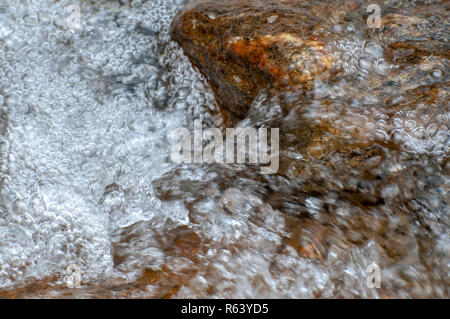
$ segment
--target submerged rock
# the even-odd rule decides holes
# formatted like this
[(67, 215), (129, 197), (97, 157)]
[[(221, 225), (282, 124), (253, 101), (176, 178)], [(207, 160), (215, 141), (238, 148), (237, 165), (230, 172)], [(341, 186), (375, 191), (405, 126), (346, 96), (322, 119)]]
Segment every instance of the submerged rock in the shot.
[(172, 38), (178, 42), (192, 61), (208, 79), (219, 103), (239, 116), (244, 116), (248, 110), (249, 106), (262, 88), (269, 88), (278, 91), (311, 88), (315, 77), (322, 77), (332, 68), (333, 59), (323, 39), (331, 33), (322, 28), (327, 18), (336, 7), (325, 4), (319, 6), (297, 1), (233, 1), (225, 2), (211, 1), (197, 1), (178, 14), (172, 23), (171, 32)]
[(263, 1), (233, 0), (225, 3), (215, 0), (196, 0), (178, 13), (171, 25), (171, 35), (181, 46), (186, 54), (206, 77), (215, 93), (217, 101), (224, 110), (229, 110), (252, 126), (270, 125), (282, 129), (280, 174), (297, 176), (302, 173), (303, 161), (309, 158), (335, 163), (338, 156), (340, 164), (357, 166), (370, 151), (380, 146), (385, 151), (399, 154), (404, 150), (420, 155), (431, 154), (437, 157), (440, 164), (448, 155), (448, 87), (449, 77), (448, 22), (439, 2), (424, 6), (393, 2), (383, 3), (379, 26), (373, 29), (368, 22), (370, 1), (331, 1), (267, 0)]
[[(447, 296), (442, 284), (448, 259), (448, 248), (442, 249), (441, 241), (448, 238), (448, 232), (440, 233), (448, 224), (448, 190), (449, 124), (448, 88), (449, 84), (449, 25), (444, 0), (417, 4), (407, 1), (386, 1), (381, 4), (380, 27), (371, 29), (367, 23), (370, 14), (367, 10), (372, 1), (334, 1), (268, 0), (264, 1), (238, 0), (228, 1), (204, 0), (193, 2), (177, 15), (172, 24), (171, 34), (191, 60), (206, 77), (215, 93), (218, 104), (237, 115), (240, 126), (280, 127), (280, 168), (278, 176), (264, 177), (249, 170), (247, 178), (260, 185), (258, 191), (272, 208), (285, 213), (289, 232), (280, 249), (291, 246), (300, 256), (329, 262), (335, 252), (375, 243), (380, 265), (399, 275), (406, 264), (416, 271), (416, 275), (408, 274), (403, 284), (383, 282), (382, 296)], [(414, 284), (424, 286), (433, 285), (432, 292), (414, 288)]]
[[(369, 25), (371, 1), (232, 0), (225, 3), (215, 0), (196, 0), (175, 16), (171, 28), (171, 37), (181, 45), (185, 53), (206, 77), (223, 109), (231, 111), (240, 118), (246, 117), (252, 126), (269, 125), (282, 128), (282, 150), (288, 153), (297, 153), (329, 161), (336, 153), (348, 155), (347, 161), (352, 162), (353, 155), (380, 144), (389, 149), (407, 149), (415, 153), (437, 155), (441, 162), (448, 153), (448, 137), (449, 27), (443, 4), (436, 0), (433, 4), (419, 5), (395, 1), (383, 3), (378, 26)], [(298, 169), (299, 160), (284, 160), (281, 165), (281, 173)]]
[[(190, 4), (175, 17), (171, 27), (171, 37), (180, 44), (185, 53), (206, 77), (214, 91), (219, 104), (241, 117), (246, 115), (251, 104), (262, 90), (266, 89), (271, 96), (283, 92), (307, 92), (315, 87), (314, 81), (327, 81), (346, 74), (389, 76), (397, 68), (396, 63), (404, 62), (405, 66), (413, 61), (432, 59), (424, 62), (435, 65), (438, 71), (434, 72), (438, 76), (448, 70), (448, 21), (440, 4), (428, 5), (425, 12), (421, 6), (405, 5), (399, 6), (398, 1), (384, 3), (379, 28), (369, 28), (367, 21), (370, 1), (330, 1), (266, 0), (262, 1), (242, 0), (219, 1), (215, 0), (197, 0)], [(408, 70), (400, 84), (410, 81), (418, 82), (417, 70)], [(380, 87), (379, 82), (386, 83), (394, 79), (384, 78), (367, 84), (368, 88)], [(411, 89), (406, 84), (403, 89)]]
[[(47, 18), (66, 17), (65, 7), (53, 1), (21, 1), (21, 5), (0, 8), (0, 42), (5, 44), (6, 52), (0, 52), (0, 141), (0, 244), (0, 298), (43, 298), (65, 297), (88, 298), (321, 298), (448, 297), (448, 266), (450, 262), (448, 88), (448, 4), (441, 0), (344, 1), (300, 0), (193, 1), (173, 22), (172, 34), (211, 83), (224, 112), (238, 127), (280, 127), (280, 174), (262, 175), (257, 165), (219, 164), (176, 165), (166, 162), (170, 149), (165, 137), (174, 128), (205, 116), (205, 126), (212, 124), (208, 111), (215, 112), (212, 95), (169, 37), (168, 28), (181, 0), (113, 1), (82, 1), (82, 30), (62, 32), (66, 27)], [(381, 8), (381, 28), (369, 29), (367, 6), (377, 1)], [(381, 267), (381, 289), (367, 286), (368, 266), (375, 263)], [(68, 288), (72, 278), (67, 267), (71, 262), (81, 267), (81, 288)], [(32, 5), (21, 20), (22, 4)]]

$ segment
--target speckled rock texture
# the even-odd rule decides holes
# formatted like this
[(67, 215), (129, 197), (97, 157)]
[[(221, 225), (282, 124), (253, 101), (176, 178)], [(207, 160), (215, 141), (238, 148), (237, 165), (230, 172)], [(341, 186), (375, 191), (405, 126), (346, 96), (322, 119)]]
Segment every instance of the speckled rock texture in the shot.
[[(314, 87), (314, 79), (327, 80), (348, 72), (349, 62), (355, 55), (339, 41), (345, 34), (352, 33), (351, 38), (356, 42), (360, 41), (364, 50), (364, 43), (374, 39), (378, 43), (365, 48), (368, 55), (367, 60), (356, 61), (356, 68), (370, 69), (370, 58), (382, 58), (384, 47), (387, 61), (402, 65), (396, 76), (417, 80), (417, 69), (407, 68), (415, 60), (428, 58), (430, 64), (439, 64), (444, 68), (448, 68), (449, 49), (448, 40), (449, 30), (448, 9), (444, 3), (426, 4), (426, 10), (421, 10), (422, 6), (396, 1), (379, 4), (383, 7), (379, 28), (369, 28), (367, 22), (371, 13), (366, 9), (374, 1), (358, 1), (242, 0), (219, 1), (215, 0), (199, 0), (190, 4), (176, 16), (171, 27), (171, 37), (183, 47), (185, 53), (208, 79), (219, 103), (241, 117), (246, 115), (250, 105), (263, 88), (274, 94), (285, 91), (307, 91)], [(391, 70), (387, 62), (378, 66), (378, 74), (387, 75)], [(401, 72), (405, 67), (407, 74)], [(385, 78), (382, 82), (393, 80)]]
[[(409, 296), (445, 296), (445, 269), (449, 254), (440, 243), (449, 234), (439, 235), (436, 225), (448, 225), (448, 183), (446, 179), (450, 171), (449, 159), (449, 42), (450, 34), (448, 1), (366, 1), (238, 0), (226, 1), (205, 0), (193, 2), (176, 16), (171, 27), (171, 35), (209, 82), (219, 105), (234, 114), (240, 126), (280, 127), (280, 171), (257, 191), (264, 193), (266, 203), (287, 215), (292, 232), (283, 244), (295, 248), (300, 256), (322, 260), (332, 257), (332, 247), (338, 246), (345, 251), (373, 240), (378, 248), (380, 264), (392, 270), (416, 269), (417, 273), (398, 286), (392, 281), (383, 282), (382, 296), (407, 296), (400, 290), (407, 289)], [(374, 10), (372, 5), (379, 5), (379, 24), (373, 24)], [(425, 281), (431, 284), (429, 292), (416, 287), (426, 287)]]

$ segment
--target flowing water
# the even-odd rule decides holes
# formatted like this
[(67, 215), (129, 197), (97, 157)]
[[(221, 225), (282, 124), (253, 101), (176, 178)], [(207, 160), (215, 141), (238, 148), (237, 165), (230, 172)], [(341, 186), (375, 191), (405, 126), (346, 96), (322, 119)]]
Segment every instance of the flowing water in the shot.
[[(169, 34), (170, 23), (185, 0), (101, 1), (0, 0), (0, 297), (126, 297), (165, 298), (218, 297), (222, 298), (407, 297), (448, 297), (449, 277), (449, 155), (448, 65), (426, 64), (416, 87), (433, 84), (433, 91), (410, 96), (393, 87), (383, 89), (397, 103), (409, 98), (411, 108), (391, 111), (381, 104), (378, 96), (353, 92), (364, 87), (367, 74), (382, 76), (397, 65), (386, 62), (383, 48), (355, 34), (359, 26), (335, 25), (340, 38), (330, 44), (345, 72), (337, 82), (317, 81), (310, 95), (289, 95), (271, 99), (258, 97), (248, 117), (236, 125), (284, 127), (283, 132), (288, 141), (281, 144), (280, 175), (260, 175), (257, 167), (249, 165), (189, 164), (177, 165), (171, 161), (170, 132), (179, 127), (192, 128), (195, 119), (201, 119), (205, 127), (224, 127), (225, 120), (205, 79), (191, 64)], [(314, 139), (322, 130), (304, 131), (305, 122), (332, 121), (337, 135)], [(381, 289), (367, 286), (368, 266), (375, 263), (381, 268)], [(81, 287), (68, 288), (68, 269), (79, 266)], [(344, 140), (352, 155), (329, 151)], [(298, 136), (312, 135), (314, 142), (300, 148)], [(282, 103), (294, 104), (287, 115), (279, 111)], [(424, 93), (435, 98), (427, 101)]]

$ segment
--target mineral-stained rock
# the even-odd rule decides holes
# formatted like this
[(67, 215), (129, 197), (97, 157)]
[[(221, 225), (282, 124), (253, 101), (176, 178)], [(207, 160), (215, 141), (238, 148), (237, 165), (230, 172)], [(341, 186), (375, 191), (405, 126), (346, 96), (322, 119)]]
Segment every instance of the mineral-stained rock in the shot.
[(248, 120), (253, 126), (270, 125), (281, 129), (281, 148), (280, 174), (286, 176), (302, 176), (305, 161), (321, 160), (344, 171), (350, 167), (358, 171), (357, 175), (364, 175), (366, 168), (362, 164), (375, 149), (381, 149), (379, 156), (388, 159), (387, 154), (397, 157), (405, 150), (414, 154), (438, 156), (441, 162), (449, 156), (448, 143), (448, 125), (449, 43), (448, 4), (438, 1), (422, 4), (413, 4), (406, 1), (388, 1), (379, 4), (381, 10), (380, 23), (377, 28), (369, 28), (368, 22), (371, 1), (235, 0), (224, 2), (215, 0), (198, 0), (192, 2), (174, 18), (170, 34), (179, 43), (191, 60), (207, 78), (221, 106)]
[[(443, 1), (371, 1), (234, 0), (229, 1), (205, 0), (194, 1), (173, 20), (171, 34), (210, 83), (219, 104), (243, 119), (239, 125), (280, 127), (280, 169), (276, 176), (264, 177), (248, 169), (235, 178), (224, 174), (217, 184), (222, 185), (249, 179), (255, 184), (267, 204), (285, 214), (290, 233), (280, 247), (292, 247), (300, 256), (325, 261), (331, 251), (364, 245), (369, 241), (375, 242), (386, 266), (403, 264), (416, 269), (440, 269), (436, 272), (418, 271), (425, 277), (405, 280), (408, 291), (418, 282), (431, 282), (438, 288), (431, 295), (442, 296), (440, 284), (445, 276), (446, 263), (429, 252), (438, 248), (439, 234), (432, 229), (430, 215), (448, 225), (448, 186), (444, 176), (448, 175), (450, 151), (449, 146), (449, 36), (448, 4)], [(378, 2), (381, 12), (379, 28), (369, 28), (367, 7)], [(179, 199), (179, 193), (165, 191), (175, 176), (169, 176), (154, 185), (158, 192), (170, 199)], [(192, 192), (199, 193), (190, 184), (177, 181), (177, 185), (188, 185)], [(400, 291), (395, 284), (386, 283), (391, 291)], [(284, 268), (274, 262), (274, 269), (281, 272)], [(423, 292), (412, 292), (413, 296), (425, 296)]]
[(186, 54), (208, 79), (220, 104), (240, 116), (246, 115), (249, 106), (262, 88), (270, 88), (276, 90), (311, 88), (313, 77), (322, 77), (332, 68), (332, 58), (323, 39), (332, 34), (322, 28), (335, 7), (335, 5), (311, 5), (306, 1), (253, 1), (231, 0), (233, 1), (196, 1), (184, 10), (174, 19), (171, 30), (172, 38), (181, 44)]
[(215, 0), (196, 0), (178, 14), (172, 23), (171, 34), (191, 60), (208, 79), (220, 105), (241, 117), (247, 116), (253, 126), (268, 125), (281, 128), (281, 150), (280, 175), (301, 175), (303, 165), (296, 154), (300, 154), (303, 159), (313, 158), (329, 162), (355, 166), (372, 150), (379, 147), (392, 151), (406, 149), (423, 154), (449, 155), (444, 139), (448, 138), (449, 28), (443, 4), (439, 2), (425, 6), (383, 1), (379, 28), (369, 28), (367, 23), (370, 1), (236, 0), (222, 2)]
[[(379, 28), (369, 28), (367, 22), (370, 12), (366, 10), (373, 1), (238, 0), (219, 1), (215, 0), (198, 0), (192, 2), (175, 17), (171, 29), (172, 38), (181, 45), (185, 53), (208, 79), (219, 104), (241, 117), (246, 115), (251, 104), (262, 90), (266, 88), (270, 95), (286, 91), (303, 92), (311, 90), (317, 80), (326, 81), (338, 75), (355, 73), (387, 75), (396, 68), (393, 63), (410, 61), (433, 55), (435, 65), (441, 63), (441, 68), (448, 68), (448, 18), (445, 14), (445, 6), (439, 3), (426, 6), (426, 10), (422, 10), (422, 6), (405, 4), (401, 1), (383, 2)], [(417, 73), (409, 69), (405, 77), (417, 83)], [(392, 79), (385, 78), (378, 81), (387, 82)]]
[[(191, 60), (208, 79), (220, 105), (241, 117), (248, 116), (256, 127), (263, 123), (281, 128), (282, 137), (281, 146), (282, 154), (301, 154), (328, 161), (339, 153), (349, 163), (358, 162), (354, 157), (383, 143), (383, 147), (392, 149), (407, 148), (423, 153), (444, 154), (448, 153), (444, 140), (448, 135), (449, 27), (444, 4), (438, 2), (425, 5), (417, 5), (394, 1), (380, 3), (381, 12), (379, 28), (369, 28), (368, 22), (370, 1), (236, 0), (222, 2), (215, 0), (196, 0), (177, 15), (172, 23), (171, 34)], [(301, 168), (298, 159), (281, 161), (280, 173), (296, 171)], [(441, 137), (431, 137), (438, 131)]]

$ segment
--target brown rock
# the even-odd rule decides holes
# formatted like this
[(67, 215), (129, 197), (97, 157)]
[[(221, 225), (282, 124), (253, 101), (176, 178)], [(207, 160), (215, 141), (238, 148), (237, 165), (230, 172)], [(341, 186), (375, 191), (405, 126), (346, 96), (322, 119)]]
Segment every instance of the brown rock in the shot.
[[(442, 4), (427, 5), (425, 10), (422, 5), (411, 5), (386, 2), (382, 4), (381, 26), (377, 29), (370, 29), (367, 24), (369, 1), (364, 1), (236, 0), (223, 1), (213, 0), (196, 0), (175, 16), (171, 29), (171, 37), (180, 44), (185, 53), (206, 77), (215, 93), (218, 103), (241, 117), (247, 115), (250, 105), (264, 88), (273, 96), (281, 92), (307, 92), (313, 88), (315, 79), (327, 81), (339, 75), (353, 73), (359, 67), (369, 69), (369, 75), (363, 91), (355, 93), (361, 95), (371, 93), (384, 98), (379, 89), (384, 89), (390, 81), (396, 81), (395, 94), (412, 89), (418, 80), (428, 75), (421, 73), (426, 66), (439, 68), (436, 74), (445, 72), (448, 67), (449, 52), (447, 43), (448, 31), (445, 27), (447, 18)], [(366, 49), (375, 60), (368, 62), (366, 54), (361, 61), (354, 53), (355, 48), (348, 47), (349, 40), (359, 45), (376, 40), (379, 46)], [(408, 68), (412, 63), (422, 64), (421, 68)], [(375, 70), (370, 70), (370, 63), (376, 65)], [(392, 72), (396, 63), (399, 73)], [(385, 63), (376, 62), (380, 58), (385, 58)], [(387, 87), (384, 92), (392, 95)], [(385, 78), (376, 78), (377, 73)]]
[(236, 0), (223, 2), (211, 1), (196, 1), (177, 15), (172, 24), (171, 31), (172, 38), (182, 46), (185, 53), (208, 79), (219, 103), (239, 116), (246, 114), (251, 103), (263, 88), (271, 89), (276, 92), (288, 89), (293, 90), (311, 87), (313, 78), (329, 71), (332, 65), (332, 58), (321, 40), (331, 33), (322, 29), (328, 16), (332, 13), (335, 6), (311, 5), (306, 1), (248, 1)]
[[(436, 273), (424, 273), (424, 277), (409, 282), (425, 282), (430, 279), (438, 288), (446, 266), (432, 252), (440, 235), (427, 226), (427, 215), (438, 216), (448, 205), (445, 179), (448, 169), (448, 118), (449, 54), (448, 5), (442, 0), (419, 5), (408, 1), (388, 1), (381, 3), (381, 24), (379, 29), (370, 29), (366, 22), (369, 15), (366, 10), (371, 1), (269, 0), (265, 1), (237, 0), (224, 2), (206, 0), (195, 2), (177, 15), (173, 23), (171, 34), (191, 60), (208, 79), (219, 103), (256, 127), (263, 125), (280, 128), (280, 171), (266, 185), (264, 201), (287, 215), (289, 235), (283, 242), (281, 251), (288, 246), (294, 248), (300, 256), (326, 262), (329, 251), (344, 250), (374, 241), (380, 254), (380, 260), (387, 265), (404, 263), (417, 269), (436, 267)], [(250, 178), (264, 188), (264, 178), (254, 173)], [(397, 295), (393, 284), (382, 295)], [(421, 296), (429, 294), (415, 291), (410, 296)], [(276, 270), (283, 273), (282, 264)]]

